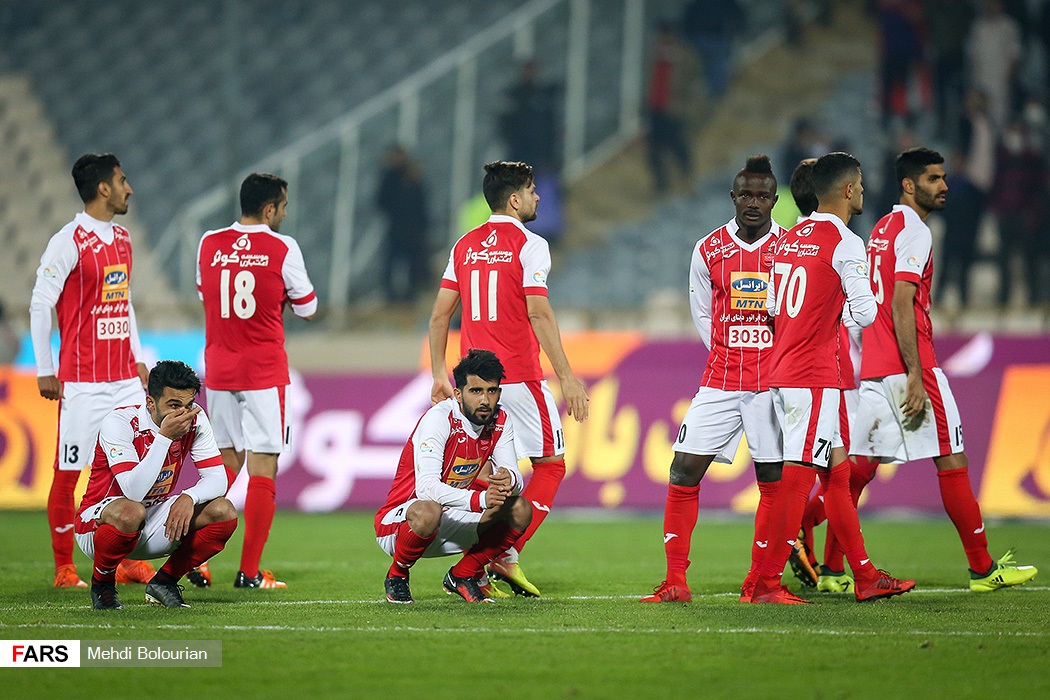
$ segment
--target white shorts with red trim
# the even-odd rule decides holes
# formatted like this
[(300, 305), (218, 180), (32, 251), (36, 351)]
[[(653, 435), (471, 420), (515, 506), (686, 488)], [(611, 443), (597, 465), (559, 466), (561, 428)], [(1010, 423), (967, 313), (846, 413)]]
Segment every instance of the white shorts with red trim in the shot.
[(923, 384), (929, 398), (921, 415), (907, 420), (900, 409), (906, 395), (906, 374), (898, 374), (876, 379), (862, 380), (859, 391), (860, 404), (851, 433), (851, 453), (876, 457), (885, 462), (903, 462), (964, 452), (961, 417), (946, 377), (940, 368), (923, 369)]
[(118, 407), (143, 405), (146, 395), (138, 377), (110, 382), (64, 382), (62, 386), (63, 395), (59, 407), (58, 444), (57, 464), (59, 470), (78, 471), (92, 463), (100, 426), (105, 416)]
[[(448, 556), (464, 552), (471, 548), (479, 540), (478, 527), (482, 514), (455, 509), (443, 509), (436, 538), (423, 553), (422, 557), (426, 558)], [(377, 530), (377, 543), (389, 556), (393, 556), (396, 542), (396, 532), (407, 517), (407, 509), (419, 499), (411, 499), (388, 511), (383, 517)]]
[(843, 442), (843, 446), (848, 454), (854, 454), (850, 451), (851, 441), (851, 427), (855, 421), (859, 407), (859, 389), (844, 389), (842, 392), (842, 398), (839, 411), (840, 415), (840, 436)]
[(779, 462), (782, 458), (782, 442), (770, 392), (728, 391), (710, 387), (700, 387), (693, 399), (680, 427), (674, 447), (675, 451), (697, 455), (714, 455), (717, 462), (732, 463), (742, 436), (746, 435), (748, 447), (753, 460), (759, 462)]
[(843, 446), (840, 430), (842, 417), (839, 410), (842, 390), (835, 388), (775, 388), (771, 390), (777, 419), (783, 433), (784, 461), (811, 464), (821, 467), (828, 467), (831, 449)]
[(503, 384), (500, 405), (510, 417), (514, 426), (515, 448), (518, 459), (537, 457), (548, 457), (561, 455), (565, 453), (564, 436), (560, 417), (555, 400), (546, 380), (538, 381)]
[(257, 390), (231, 391), (206, 389), (207, 412), (210, 419), (217, 445), (221, 449), (232, 448), (238, 452), (246, 450), (262, 454), (279, 454), (287, 449), (290, 443), (291, 431), (286, 421), (286, 386)]
[[(170, 540), (165, 535), (165, 524), (168, 518), (169, 512), (178, 496), (174, 495), (146, 507), (146, 517), (136, 548), (125, 558), (137, 560), (151, 559), (169, 556), (181, 543), (179, 540)], [(80, 548), (87, 557), (94, 559), (94, 531), (98, 525), (97, 520), (101, 515), (106, 506), (122, 497), (108, 497), (83, 512), (79, 517), (85, 523), (94, 522), (92, 532), (75, 534), (75, 538)]]

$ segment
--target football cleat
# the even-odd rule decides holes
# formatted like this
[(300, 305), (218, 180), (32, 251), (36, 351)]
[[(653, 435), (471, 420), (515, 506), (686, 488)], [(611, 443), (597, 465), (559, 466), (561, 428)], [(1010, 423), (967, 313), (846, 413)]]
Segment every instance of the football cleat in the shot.
[(392, 603), (407, 604), (414, 602), (409, 587), (409, 579), (406, 577), (400, 577), (388, 576), (385, 580), (385, 591), (387, 601)]
[(281, 581), (276, 580), (272, 571), (268, 570), (260, 570), (254, 578), (248, 577), (241, 571), (238, 572), (234, 584), (234, 588), (258, 588), (263, 589), (288, 588), (287, 584)]
[(917, 583), (913, 580), (903, 580), (892, 577), (889, 573), (882, 570), (878, 570), (879, 577), (867, 583), (855, 583), (854, 588), (856, 600), (862, 602), (887, 598), (903, 594), (913, 589)]
[(147, 584), (145, 590), (145, 599), (146, 603), (156, 606), (161, 606), (169, 608), (189, 608), (190, 606), (184, 602), (181, 592), (184, 588), (176, 583), (165, 583), (154, 580)]
[(749, 602), (756, 604), (812, 604), (812, 601), (807, 600), (796, 595), (779, 583), (774, 586), (770, 586), (759, 579), (756, 583)]
[(753, 594), (758, 578), (757, 574), (754, 576), (750, 570), (741, 586), (741, 593), (739, 601), (744, 603), (751, 602), (751, 598)]
[(483, 594), (493, 599), (502, 598), (509, 598), (513, 596), (497, 586), (495, 581), (490, 578), (487, 573), (483, 573), (479, 579), (479, 587)]
[(78, 577), (75, 564), (73, 564), (59, 566), (56, 570), (53, 586), (58, 588), (67, 587), (85, 588), (89, 585)]
[(195, 587), (202, 588), (210, 587), (211, 583), (211, 579), (210, 568), (207, 561), (187, 573), (186, 577), (189, 583)]
[(818, 576), (809, 560), (809, 553), (805, 543), (800, 533), (795, 543), (789, 558), (789, 563), (795, 576), (805, 588), (811, 588), (816, 587), (818, 580)]
[(494, 600), (483, 593), (478, 584), (478, 578), (461, 578), (455, 577), (450, 569), (446, 574), (443, 581), (444, 590), (451, 595), (453, 594), (461, 596), (464, 600), (471, 603), (486, 602), (494, 602)]
[(665, 580), (654, 589), (653, 593), (640, 598), (640, 602), (647, 603), (672, 602), (690, 602), (692, 599), (691, 592), (686, 584), (672, 584)]
[(120, 602), (113, 582), (108, 582), (104, 583), (91, 585), (91, 591), (92, 607), (96, 610), (101, 610), (114, 609), (118, 610), (124, 608)]
[(853, 578), (844, 571), (838, 572), (833, 571), (825, 565), (821, 565), (817, 585), (817, 591), (825, 593), (841, 593), (853, 591), (855, 586)]
[(1038, 572), (1037, 568), (1033, 566), (1018, 566), (1014, 559), (1014, 550), (1010, 549), (1004, 556), (1000, 558), (989, 572), (982, 577), (971, 571), (970, 590), (977, 592), (986, 592), (1022, 584), (1034, 578)]
[(132, 560), (124, 559), (117, 567), (115, 575), (116, 583), (124, 584), (133, 583), (149, 583), (156, 574), (155, 568), (148, 561)]
[(518, 562), (508, 562), (501, 557), (493, 560), (486, 568), (488, 575), (494, 580), (507, 582), (515, 594), (524, 597), (540, 597), (540, 592), (525, 576)]

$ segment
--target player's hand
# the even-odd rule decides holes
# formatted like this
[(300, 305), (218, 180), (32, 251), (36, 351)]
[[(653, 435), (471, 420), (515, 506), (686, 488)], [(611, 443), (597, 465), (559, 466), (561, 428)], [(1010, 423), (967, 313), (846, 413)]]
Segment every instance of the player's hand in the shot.
[(165, 523), (165, 537), (172, 541), (180, 540), (188, 534), (194, 511), (193, 499), (188, 495), (184, 493), (178, 496), (169, 511), (169, 515)]
[(47, 376), (41, 376), (37, 378), (39, 392), (42, 397), (49, 400), (57, 400), (61, 399), (63, 394), (61, 382), (52, 374)]
[(431, 396), (432, 404), (436, 404), (443, 400), (453, 396), (453, 388), (447, 378), (443, 378), (441, 379), (435, 379), (432, 388), (432, 392)]
[(144, 363), (136, 363), (136, 369), (144, 391), (148, 391), (148, 383), (149, 371), (147, 367)]
[(504, 493), (510, 495), (512, 480), (511, 472), (504, 467), (500, 467), (491, 473), (487, 481), (491, 486), (495, 485)]
[(500, 507), (505, 503), (508, 496), (508, 492), (498, 485), (490, 482), (488, 489), (486, 491), (486, 509), (494, 509)]
[(584, 384), (574, 376), (566, 381), (561, 382), (562, 393), (569, 413), (577, 422), (583, 422), (588, 418), (589, 412), (589, 400)]
[(927, 393), (922, 383), (922, 378), (921, 374), (912, 374), (908, 373), (907, 379), (905, 400), (900, 405), (903, 415), (907, 418), (915, 418), (921, 415), (924, 409), (928, 399)]
[(172, 440), (176, 440), (184, 436), (190, 429), (193, 425), (195, 418), (201, 409), (200, 406), (195, 405), (188, 409), (176, 409), (166, 415), (163, 419), (160, 426), (160, 433)]

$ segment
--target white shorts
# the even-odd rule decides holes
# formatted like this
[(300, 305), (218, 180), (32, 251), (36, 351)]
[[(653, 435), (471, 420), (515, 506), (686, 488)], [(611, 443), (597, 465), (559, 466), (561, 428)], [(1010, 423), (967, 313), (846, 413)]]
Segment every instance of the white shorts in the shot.
[(859, 409), (859, 389), (844, 389), (842, 392), (842, 399), (840, 403), (840, 436), (843, 442), (843, 446), (849, 455), (854, 453), (850, 450), (852, 430), (851, 427), (854, 423)]
[(139, 378), (111, 382), (64, 382), (62, 386), (63, 397), (60, 401), (59, 412), (57, 465), (59, 470), (78, 471), (92, 463), (101, 423), (105, 416), (118, 407), (143, 405), (146, 396)]
[(514, 426), (515, 447), (517, 459), (563, 455), (565, 451), (564, 435), (556, 403), (546, 380), (535, 382), (526, 382), (503, 384), (500, 405), (510, 417)]
[(206, 389), (207, 412), (212, 425), (217, 445), (220, 449), (232, 448), (239, 452), (246, 450), (262, 454), (279, 454), (287, 449), (290, 442), (290, 426), (286, 424), (285, 404), (286, 386), (256, 390), (232, 391)]
[(839, 410), (842, 390), (835, 388), (773, 388), (772, 393), (777, 419), (783, 433), (784, 461), (813, 464), (820, 467), (828, 467), (831, 449), (843, 446), (840, 430), (842, 418)]
[[(165, 525), (170, 509), (177, 498), (177, 494), (151, 506), (146, 506), (146, 517), (136, 548), (125, 558), (137, 560), (151, 559), (169, 556), (182, 542), (170, 540), (165, 535)], [(83, 522), (90, 522), (96, 520), (108, 504), (122, 497), (108, 497), (83, 512), (80, 517)], [(94, 559), (94, 531), (85, 534), (75, 533), (75, 538), (80, 548), (88, 558)]]
[(923, 369), (923, 383), (929, 397), (922, 415), (914, 419), (905, 419), (899, 407), (906, 394), (906, 374), (898, 374), (876, 379), (862, 380), (859, 391), (860, 405), (851, 434), (851, 453), (877, 457), (886, 462), (903, 462), (964, 452), (961, 418), (947, 379), (940, 368)]
[(675, 451), (697, 455), (715, 455), (715, 461), (732, 464), (742, 435), (746, 435), (749, 450), (755, 462), (779, 462), (782, 458), (781, 438), (770, 392), (727, 391), (709, 387), (700, 387), (693, 399), (680, 427), (674, 447)]
[[(421, 556), (427, 558), (455, 555), (466, 551), (479, 541), (478, 527), (482, 514), (455, 509), (446, 509), (442, 512), (437, 535)], [(388, 555), (393, 556), (396, 540), (396, 532), (407, 517), (407, 509), (419, 499), (412, 499), (392, 509), (385, 514), (377, 530), (377, 543)]]

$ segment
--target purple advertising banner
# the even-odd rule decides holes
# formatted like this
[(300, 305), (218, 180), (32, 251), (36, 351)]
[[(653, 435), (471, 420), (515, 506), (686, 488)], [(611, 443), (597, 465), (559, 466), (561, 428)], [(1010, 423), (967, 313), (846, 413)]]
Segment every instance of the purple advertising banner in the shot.
[[(556, 500), (560, 506), (662, 510), (674, 436), (699, 382), (707, 352), (700, 343), (651, 341), (637, 335), (603, 344), (599, 333), (572, 347), (573, 363), (592, 344), (600, 362), (580, 360), (591, 398), (591, 418), (581, 425), (564, 416), (567, 475)], [(422, 413), (429, 407), (430, 373), (392, 375), (308, 374), (295, 377), (288, 403), (294, 438), (292, 451), (282, 456), (277, 489), (278, 506), (308, 511), (378, 507), (384, 500), (402, 448)], [(979, 335), (971, 337), (947, 337), (937, 340), (938, 358), (949, 379), (962, 416), (971, 480), (987, 515), (1050, 516), (1050, 339)], [(929, 459), (901, 465), (883, 465), (865, 494), (864, 508), (941, 511), (935, 468)], [(700, 496), (702, 508), (753, 512), (758, 496), (750, 460), (743, 444), (733, 465), (713, 465), (704, 480)], [(238, 506), (243, 500), (244, 474), (230, 494)]]

